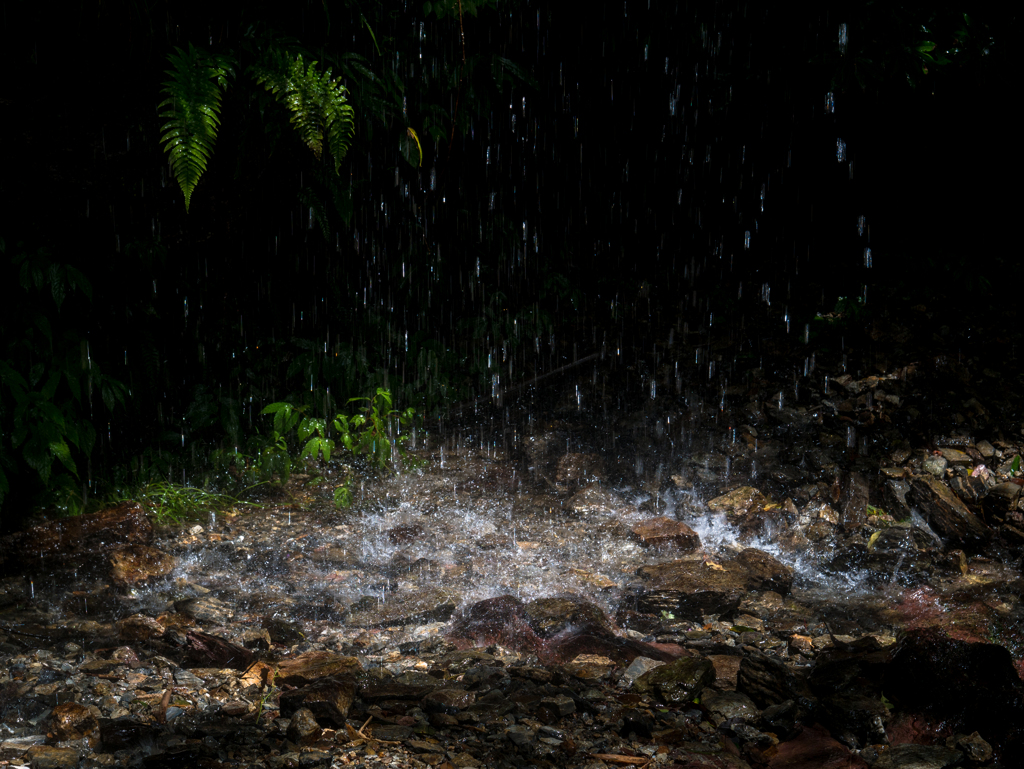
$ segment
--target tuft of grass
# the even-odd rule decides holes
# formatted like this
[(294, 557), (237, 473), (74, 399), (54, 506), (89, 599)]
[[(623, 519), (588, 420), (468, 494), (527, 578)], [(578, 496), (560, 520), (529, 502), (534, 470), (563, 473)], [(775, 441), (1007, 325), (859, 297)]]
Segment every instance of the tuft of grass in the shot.
[(140, 488), (133, 494), (125, 498), (139, 503), (155, 523), (162, 525), (177, 524), (187, 521), (206, 521), (211, 512), (218, 512), (242, 505), (257, 506), (249, 502), (242, 502), (229, 495), (164, 481), (151, 482)]

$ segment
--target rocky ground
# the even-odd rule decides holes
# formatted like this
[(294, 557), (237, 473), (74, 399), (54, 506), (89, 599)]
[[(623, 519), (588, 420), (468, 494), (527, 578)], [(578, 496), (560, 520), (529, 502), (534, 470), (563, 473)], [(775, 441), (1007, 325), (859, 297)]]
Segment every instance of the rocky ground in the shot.
[[(649, 361), (627, 366), (596, 359), (537, 390), (438, 425), (416, 451), (424, 466), (364, 485), (350, 511), (329, 504), (331, 474), (296, 476), (275, 500), (171, 527), (154, 527), (142, 508), (128, 504), (91, 516), (41, 524), (4, 541), (0, 607), (0, 763), (35, 766), (256, 767), (374, 766), (543, 767), (875, 767), (1020, 766), (1024, 755), (1021, 456), (1024, 446), (1005, 366), (992, 371), (948, 341), (913, 342), (943, 327), (923, 310), (903, 323), (867, 328), (857, 350), (838, 344), (812, 355), (802, 340), (748, 344), (761, 357), (725, 357), (711, 336), (663, 342)], [(711, 363), (734, 372), (710, 389), (699, 386)], [(745, 349), (741, 338), (728, 338), (720, 349)]]

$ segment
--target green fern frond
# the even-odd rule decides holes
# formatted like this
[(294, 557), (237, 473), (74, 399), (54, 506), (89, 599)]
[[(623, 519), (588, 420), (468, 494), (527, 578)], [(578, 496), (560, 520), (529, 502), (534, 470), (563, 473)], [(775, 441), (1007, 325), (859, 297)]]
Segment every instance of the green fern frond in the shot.
[(347, 90), (332, 74), (331, 68), (319, 74), (316, 60), (305, 66), (301, 55), (296, 55), (294, 59), (284, 52), (277, 51), (269, 54), (261, 64), (253, 68), (257, 82), (264, 86), (293, 113), (291, 120), (301, 139), (311, 150), (318, 159), (322, 157), (325, 140), (333, 161), (335, 173), (339, 173), (341, 161), (348, 150), (354, 135), (354, 111), (347, 101)]
[(188, 210), (192, 193), (200, 177), (205, 170), (217, 136), (222, 95), (228, 79), (234, 76), (233, 60), (227, 56), (209, 54), (190, 45), (187, 52), (179, 48), (168, 57), (172, 68), (166, 72), (172, 78), (163, 84), (162, 92), (166, 97), (157, 107), (164, 122), (161, 139), (170, 158), (171, 170), (184, 195), (186, 210)]

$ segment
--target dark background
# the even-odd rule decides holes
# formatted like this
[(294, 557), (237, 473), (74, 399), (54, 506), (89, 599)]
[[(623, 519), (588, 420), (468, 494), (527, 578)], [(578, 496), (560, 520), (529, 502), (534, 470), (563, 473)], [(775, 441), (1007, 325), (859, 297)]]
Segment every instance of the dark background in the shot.
[[(60, 424), (92, 424), (96, 447), (70, 446), (77, 474), (56, 461), (46, 480), (17, 432), (18, 402), (9, 380), (2, 391), (3, 469), (11, 487), (3, 505), (5, 527), (40, 503), (67, 510), (108, 489), (157, 477), (194, 481), (207, 468), (210, 449), (244, 447), (263, 427), (262, 406), (285, 398), (334, 412), (346, 399), (387, 385), (401, 402), (430, 416), (489, 394), (496, 374), (509, 387), (611, 345), (628, 359), (645, 355), (672, 328), (698, 329), (746, 313), (774, 314), (779, 334), (858, 296), (876, 313), (926, 301), (947, 311), (956, 330), (993, 306), (1013, 306), (1021, 272), (1009, 233), (1019, 169), (1007, 48), (1015, 17), (986, 4), (821, 4), (813, 15), (730, 3), (599, 3), (580, 15), (560, 3), (504, 2), (435, 8), (351, 1), (345, 3), (250, 4), (242, 11), (156, 2), (80, 4), (58, 10), (33, 3), (8, 3), (4, 10), (0, 134), (6, 163), (1, 176), (5, 360), (63, 415)], [(346, 71), (357, 134), (336, 181), (291, 132), (287, 114), (245, 73), (247, 50), (272, 36), (291, 41), (337, 73), (346, 54), (359, 54), (374, 80)], [(242, 65), (225, 96), (215, 151), (186, 211), (162, 150), (158, 109), (168, 54), (191, 43), (213, 53), (232, 52)], [(74, 290), (58, 305), (45, 288), (21, 286), (16, 254), (39, 254), (77, 268), (92, 286), (92, 296)], [(424, 146), (421, 168), (402, 155), (409, 127)], [(926, 40), (948, 54), (949, 64), (928, 63), (916, 50)], [(44, 390), (49, 370), (64, 372), (54, 391)], [(42, 312), (53, 331), (47, 338), (34, 318)], [(849, 45), (838, 47), (839, 24), (847, 24)], [(859, 215), (871, 229), (858, 236)]]

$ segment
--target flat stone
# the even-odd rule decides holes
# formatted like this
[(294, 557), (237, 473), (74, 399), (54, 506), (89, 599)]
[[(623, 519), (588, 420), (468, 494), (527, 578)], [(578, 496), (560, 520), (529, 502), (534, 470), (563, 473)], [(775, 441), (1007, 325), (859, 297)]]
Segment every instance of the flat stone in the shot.
[(439, 588), (430, 588), (420, 592), (392, 597), (385, 603), (373, 609), (350, 613), (346, 619), (346, 625), (358, 627), (375, 627), (420, 624), (437, 621), (447, 621), (455, 611), (457, 598), (447, 591)]
[(656, 668), (644, 674), (634, 681), (631, 690), (643, 694), (656, 694), (666, 702), (672, 704), (687, 703), (698, 697), (705, 687), (713, 683), (715, 679), (715, 670), (713, 664), (705, 658), (685, 657)]
[(141, 584), (151, 580), (167, 576), (175, 567), (176, 559), (172, 556), (148, 545), (137, 544), (119, 547), (110, 553), (109, 558), (111, 565), (111, 579), (115, 585), (123, 587)]
[(193, 619), (200, 624), (208, 626), (222, 626), (229, 623), (234, 614), (230, 606), (212, 595), (206, 595), (198, 597), (175, 601), (175, 610)]
[(308, 684), (318, 679), (333, 676), (354, 674), (362, 670), (362, 666), (357, 657), (343, 655), (328, 651), (309, 651), (292, 658), (283, 659), (279, 664), (275, 683), (296, 686)]
[(964, 452), (958, 449), (952, 448), (939, 448), (938, 450), (950, 466), (969, 466), (973, 465), (971, 458)]
[(892, 747), (887, 751), (881, 754), (878, 760), (873, 765), (872, 769), (945, 769), (960, 765), (964, 754), (958, 750), (939, 745), (900, 744)]
[(634, 525), (631, 529), (632, 538), (645, 547), (654, 547), (658, 548), (673, 547), (687, 552), (698, 549), (701, 545), (699, 537), (691, 528), (684, 523), (667, 517), (657, 517), (642, 521)]
[(764, 579), (753, 576), (747, 567), (736, 561), (714, 564), (693, 560), (677, 560), (669, 562), (641, 567), (637, 574), (649, 583), (634, 590), (633, 599), (640, 610), (657, 615), (662, 612), (701, 621), (704, 614), (722, 614), (736, 609), (749, 590), (759, 588)]
[(29, 748), (25, 754), (25, 758), (32, 769), (75, 769), (79, 766), (80, 752), (75, 748), (63, 748), (40, 745), (36, 745)]

